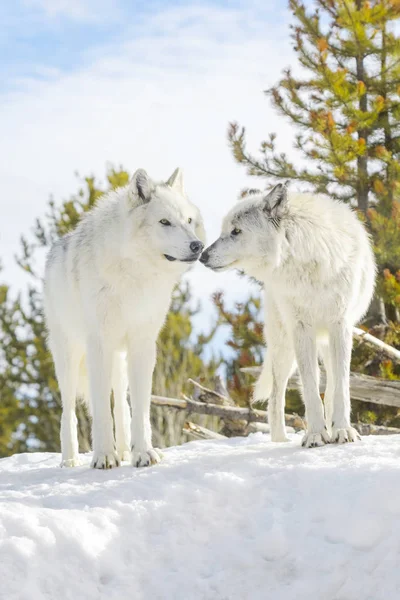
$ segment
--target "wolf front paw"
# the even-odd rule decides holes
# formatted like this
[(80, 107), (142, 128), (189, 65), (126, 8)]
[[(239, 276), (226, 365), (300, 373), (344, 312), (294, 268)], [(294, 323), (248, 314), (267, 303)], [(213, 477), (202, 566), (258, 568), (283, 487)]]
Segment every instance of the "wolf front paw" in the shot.
[(120, 466), (120, 460), (117, 453), (114, 451), (105, 453), (101, 452), (94, 452), (91, 467), (97, 469), (109, 469), (114, 468)]
[(63, 467), (69, 468), (83, 465), (79, 457), (74, 457), (70, 459), (63, 459), (61, 462), (60, 466)]
[(159, 449), (151, 448), (144, 450), (137, 450), (132, 447), (132, 465), (135, 467), (146, 467), (152, 465), (158, 464), (161, 460), (163, 455)]
[(357, 431), (357, 430), (352, 427), (345, 428), (332, 428), (332, 443), (343, 444), (350, 442), (360, 441), (361, 437)]
[(326, 429), (318, 433), (312, 433), (306, 432), (302, 440), (302, 447), (309, 448), (320, 447), (331, 442), (330, 437)]

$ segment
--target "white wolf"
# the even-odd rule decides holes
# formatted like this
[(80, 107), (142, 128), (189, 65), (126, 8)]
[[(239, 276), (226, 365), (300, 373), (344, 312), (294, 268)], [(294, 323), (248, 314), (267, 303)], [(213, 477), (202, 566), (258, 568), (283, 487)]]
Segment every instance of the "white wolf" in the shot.
[[(297, 363), (301, 379), (306, 412), (307, 428), (302, 445), (309, 447), (319, 446), (331, 441), (342, 443), (359, 439), (358, 433), (351, 427), (349, 381), (352, 340), (352, 327), (366, 312), (373, 293), (375, 274), (375, 263), (368, 235), (356, 215), (347, 205), (319, 195), (287, 194), (286, 185), (279, 184), (267, 195), (254, 195), (236, 204), (224, 219), (221, 236), (204, 252), (200, 260), (208, 267), (216, 271), (237, 267), (262, 282), (265, 290), (265, 327), (267, 351), (261, 375), (255, 389), (255, 399), (269, 399), (269, 418), (272, 441), (286, 441), (284, 414), (285, 393), (287, 382)], [(319, 391), (318, 351), (322, 358), (327, 374), (327, 386), (325, 394), (325, 418)]]
[[(82, 220), (75, 230), (54, 244), (47, 259), (44, 294), (45, 313), (50, 344), (63, 403), (61, 423), (62, 466), (79, 465), (75, 404), (77, 395), (88, 395), (93, 419), (93, 468), (112, 468), (127, 459), (131, 449), (132, 465), (145, 466), (160, 461), (160, 454), (152, 447), (149, 411), (153, 370), (156, 359), (156, 340), (167, 313), (173, 288), (189, 265), (198, 259), (204, 246), (205, 237), (202, 219), (198, 209), (189, 201), (185, 193), (181, 171), (177, 169), (166, 183), (154, 183), (143, 170), (138, 170), (128, 185), (104, 196)], [(111, 388), (114, 395), (115, 442), (110, 402)], [(127, 400), (127, 379), (129, 381), (132, 421)], [(127, 376), (125, 354), (128, 362)]]

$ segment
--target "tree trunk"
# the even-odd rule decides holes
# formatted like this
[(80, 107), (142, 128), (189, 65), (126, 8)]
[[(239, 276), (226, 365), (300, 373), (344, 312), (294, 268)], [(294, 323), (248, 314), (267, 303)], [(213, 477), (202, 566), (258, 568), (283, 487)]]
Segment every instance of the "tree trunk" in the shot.
[[(389, 110), (387, 106), (388, 89), (387, 88), (387, 54), (386, 43), (387, 39), (386, 24), (384, 24), (382, 28), (382, 44), (381, 67), (381, 73), (382, 89), (381, 94), (385, 103), (385, 109), (382, 114), (383, 126), (384, 130), (385, 148), (392, 153), (393, 151), (393, 142), (392, 129), (390, 121)], [(389, 162), (386, 166), (386, 179), (387, 203), (390, 212), (393, 200), (392, 175), (392, 168)]]
[[(368, 179), (368, 165), (367, 146), (369, 133), (367, 128), (363, 128), (358, 131), (358, 138), (359, 140), (363, 139), (365, 143), (364, 147), (365, 149), (363, 155), (357, 157), (357, 172), (358, 176), (357, 191), (357, 201), (359, 210), (366, 214), (368, 209), (368, 194), (369, 190)], [(366, 87), (365, 76), (365, 69), (364, 60), (365, 58), (360, 49), (360, 54), (357, 56), (356, 61), (357, 77), (359, 82), (362, 82)], [(368, 108), (368, 100), (367, 93), (364, 93), (360, 98), (359, 105), (360, 111), (367, 112)], [(358, 10), (362, 10), (363, 0), (357, 0), (356, 4)]]

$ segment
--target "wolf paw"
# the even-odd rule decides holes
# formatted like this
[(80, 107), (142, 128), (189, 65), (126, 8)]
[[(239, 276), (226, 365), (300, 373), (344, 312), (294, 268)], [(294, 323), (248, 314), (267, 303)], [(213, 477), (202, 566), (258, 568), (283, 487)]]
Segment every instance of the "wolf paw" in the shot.
[(94, 452), (92, 461), (91, 466), (92, 468), (101, 469), (109, 469), (120, 466), (120, 461), (116, 451), (112, 451), (107, 453), (98, 452)]
[(74, 458), (62, 460), (60, 466), (63, 467), (69, 468), (83, 465), (79, 457), (74, 457)]
[(139, 450), (132, 449), (132, 465), (135, 467), (146, 467), (152, 465), (158, 464), (161, 460), (163, 455), (159, 449), (151, 448), (150, 449), (141, 451)]
[(361, 437), (357, 431), (357, 430), (352, 427), (345, 428), (333, 428), (332, 433), (332, 443), (342, 444), (352, 442), (360, 441)]
[(272, 433), (271, 431), (271, 441), (275, 443), (279, 443), (288, 442), (291, 440), (287, 437), (285, 432), (281, 432), (275, 433), (277, 432)]
[(318, 433), (306, 433), (303, 438), (302, 442), (302, 446), (308, 448), (320, 447), (331, 442), (330, 437), (327, 431), (324, 430)]

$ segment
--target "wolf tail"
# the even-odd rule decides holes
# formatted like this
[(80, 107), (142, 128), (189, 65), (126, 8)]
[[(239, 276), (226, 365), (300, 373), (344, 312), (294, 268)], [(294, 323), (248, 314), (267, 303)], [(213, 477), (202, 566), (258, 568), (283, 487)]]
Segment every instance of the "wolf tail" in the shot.
[(269, 356), (269, 352), (267, 350), (261, 372), (257, 381), (255, 385), (252, 400), (252, 402), (261, 401), (266, 401), (270, 396), (272, 392), (272, 386), (273, 382), (272, 373), (272, 362)]

